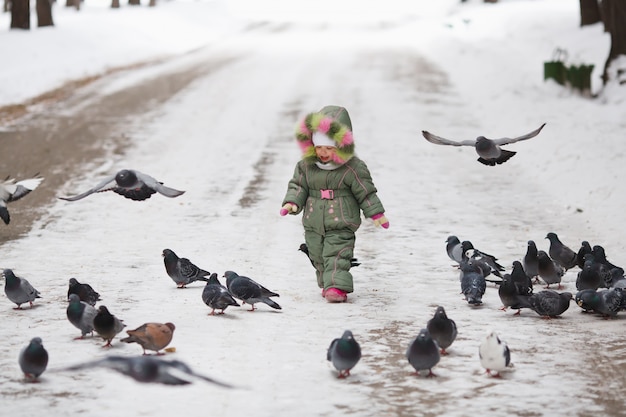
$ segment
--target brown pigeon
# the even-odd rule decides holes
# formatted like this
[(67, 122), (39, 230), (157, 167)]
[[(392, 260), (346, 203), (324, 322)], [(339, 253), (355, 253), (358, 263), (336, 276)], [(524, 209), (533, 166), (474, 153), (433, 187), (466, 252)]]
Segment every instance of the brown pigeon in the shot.
[(127, 330), (128, 337), (121, 339), (122, 342), (131, 343), (137, 343), (142, 346), (144, 355), (147, 355), (146, 350), (155, 351), (157, 355), (163, 355), (159, 351), (167, 346), (171, 342), (175, 328), (174, 323), (162, 323), (150, 322), (142, 325), (136, 329), (132, 330)]

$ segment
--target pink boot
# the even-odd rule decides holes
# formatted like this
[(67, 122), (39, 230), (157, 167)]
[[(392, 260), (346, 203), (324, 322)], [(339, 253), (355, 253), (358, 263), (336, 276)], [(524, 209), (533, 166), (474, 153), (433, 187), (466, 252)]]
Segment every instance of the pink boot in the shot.
[(336, 303), (345, 302), (347, 299), (347, 294), (345, 291), (335, 288), (329, 288), (324, 291), (324, 296), (327, 301), (332, 303)]

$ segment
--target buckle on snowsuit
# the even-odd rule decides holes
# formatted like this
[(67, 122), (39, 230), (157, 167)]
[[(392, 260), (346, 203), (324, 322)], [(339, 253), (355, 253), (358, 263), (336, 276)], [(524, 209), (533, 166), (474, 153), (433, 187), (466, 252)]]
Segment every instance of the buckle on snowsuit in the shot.
[(334, 198), (334, 190), (330, 189), (323, 189), (321, 190), (320, 191), (320, 198), (322, 199), (326, 199), (333, 200)]

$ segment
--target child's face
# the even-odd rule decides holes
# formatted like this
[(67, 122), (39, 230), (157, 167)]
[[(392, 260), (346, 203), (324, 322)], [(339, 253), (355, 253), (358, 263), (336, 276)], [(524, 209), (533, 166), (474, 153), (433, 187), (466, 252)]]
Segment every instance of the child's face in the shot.
[(332, 146), (316, 146), (315, 149), (316, 155), (319, 160), (324, 163), (331, 161), (336, 152), (336, 148)]

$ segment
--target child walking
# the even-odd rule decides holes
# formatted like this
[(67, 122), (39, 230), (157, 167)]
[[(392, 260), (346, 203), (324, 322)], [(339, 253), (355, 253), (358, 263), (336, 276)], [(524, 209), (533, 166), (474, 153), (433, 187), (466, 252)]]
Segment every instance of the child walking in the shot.
[(282, 216), (303, 213), (302, 220), (310, 258), (316, 270), (317, 282), (322, 291), (322, 296), (329, 302), (343, 302), (347, 300), (347, 293), (353, 292), (353, 278), (350, 272), (355, 243), (355, 234), (361, 223), (361, 210), (366, 218), (371, 218), (376, 226), (389, 227), (383, 206), (377, 195), (377, 191), (365, 162), (355, 156), (351, 122), (347, 109), (337, 106), (325, 106), (318, 112), (308, 114), (297, 127), (296, 139), (302, 151), (302, 159), (297, 163), (293, 177), (289, 182), (280, 212)]

